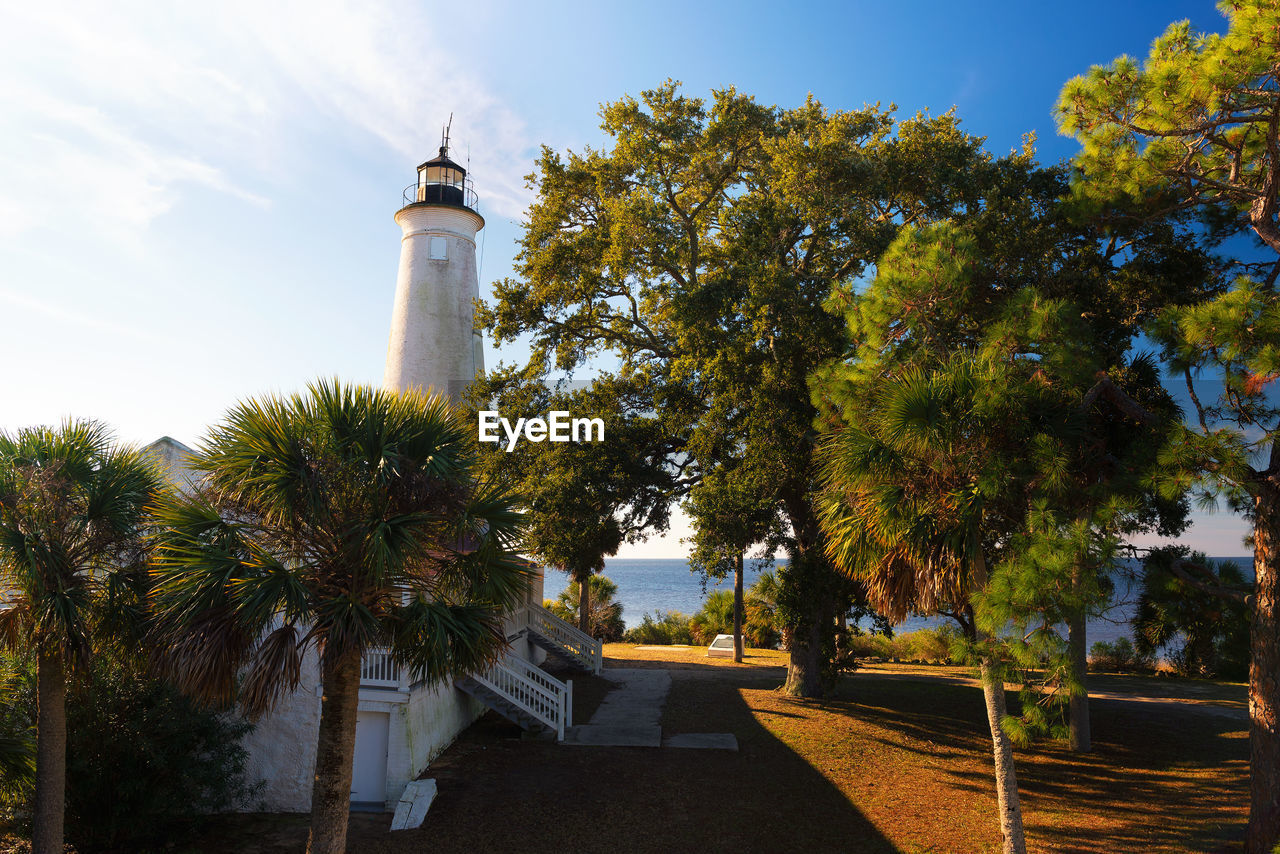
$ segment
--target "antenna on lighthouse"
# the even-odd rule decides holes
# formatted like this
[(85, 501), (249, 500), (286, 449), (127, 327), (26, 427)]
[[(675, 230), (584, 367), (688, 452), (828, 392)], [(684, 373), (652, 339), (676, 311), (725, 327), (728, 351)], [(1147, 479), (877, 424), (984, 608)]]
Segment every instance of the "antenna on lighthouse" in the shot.
[(451, 112), (446, 126), (442, 129), (441, 154), (447, 154), (450, 142), (450, 138), (452, 119), (453, 114)]

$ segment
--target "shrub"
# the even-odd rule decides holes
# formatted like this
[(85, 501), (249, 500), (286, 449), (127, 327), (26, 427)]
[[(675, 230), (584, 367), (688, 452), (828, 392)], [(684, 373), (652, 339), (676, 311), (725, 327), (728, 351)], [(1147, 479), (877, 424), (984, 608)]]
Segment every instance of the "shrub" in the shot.
[(35, 735), (30, 705), (25, 701), (32, 693), (31, 687), (25, 684), (26, 678), (34, 672), (30, 664), (7, 656), (0, 656), (0, 834), (18, 829), (26, 817), (24, 814), (33, 792), (35, 765)]
[(654, 645), (689, 644), (693, 643), (689, 617), (677, 611), (656, 611), (651, 615), (644, 615), (641, 624), (627, 631), (623, 637), (626, 642), (639, 644)]
[[(171, 686), (107, 655), (97, 655), (87, 672), (73, 677), (67, 695), (67, 766), (66, 835), (79, 851), (111, 850), (156, 851), (195, 829), (201, 816), (228, 809), (253, 797), (255, 790), (246, 783), (244, 772), (246, 753), (240, 742), (251, 725), (198, 706)], [(23, 700), (34, 715), (34, 692), (28, 689)]]
[[(745, 646), (760, 649), (776, 649), (782, 637), (776, 619), (776, 603), (777, 583), (773, 571), (765, 571), (744, 594), (743, 638)], [(700, 611), (689, 620), (694, 643), (710, 644), (718, 634), (732, 634), (734, 598), (732, 590), (715, 590), (707, 596)]]
[(1100, 641), (1093, 644), (1090, 650), (1089, 663), (1092, 667), (1125, 671), (1144, 671), (1153, 669), (1153, 657), (1139, 653), (1128, 637), (1119, 637), (1115, 643)]
[(890, 650), (890, 639), (882, 634), (870, 634), (859, 632), (855, 633), (851, 632), (845, 641), (849, 654), (856, 658), (891, 658)]
[(955, 658), (953, 651), (960, 638), (959, 631), (951, 625), (922, 629), (901, 636), (907, 644), (908, 654), (904, 656), (913, 660), (920, 660), (943, 663), (951, 663)]
[(776, 649), (781, 641), (781, 627), (778, 623), (777, 610), (778, 583), (773, 571), (763, 571), (744, 597), (745, 622), (744, 627), (744, 637), (747, 645), (760, 649)]
[(717, 590), (710, 593), (704, 601), (702, 609), (690, 619), (690, 628), (694, 642), (700, 644), (710, 644), (718, 634), (732, 634), (733, 628), (734, 594), (729, 590)]
[(960, 638), (959, 632), (952, 626), (943, 626), (936, 628), (927, 628), (890, 636), (884, 634), (850, 633), (846, 642), (850, 654), (856, 658), (879, 658), (911, 661), (918, 660), (943, 663), (951, 663), (957, 660), (954, 650)]

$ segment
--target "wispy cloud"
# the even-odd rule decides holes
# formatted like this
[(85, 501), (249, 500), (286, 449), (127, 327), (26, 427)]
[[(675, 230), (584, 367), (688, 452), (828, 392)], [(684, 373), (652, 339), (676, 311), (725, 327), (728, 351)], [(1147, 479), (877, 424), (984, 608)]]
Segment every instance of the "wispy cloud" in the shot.
[(64, 305), (0, 288), (0, 303), (23, 310), (27, 318), (32, 314), (39, 315), (59, 328), (66, 326), (78, 327), (103, 333), (113, 338), (130, 338), (152, 345), (175, 346), (175, 342), (164, 336), (153, 333), (144, 326), (136, 324), (122, 324), (101, 316), (69, 309)]
[(197, 187), (231, 195), (253, 205), (267, 205), (280, 184), (277, 174), (297, 153), (366, 136), (381, 142), (394, 157), (412, 162), (431, 154), (442, 120), (454, 111), (456, 129), (471, 142), (475, 172), (482, 176), (485, 207), (502, 215), (515, 216), (527, 204), (521, 176), (527, 171), (528, 143), (520, 117), (464, 72), (468, 66), (453, 48), (439, 18), (410, 3), (293, 2), (262, 4), (236, 1), (215, 4), (89, 3), (27, 4), (4, 12), (0, 26), (0, 238), (19, 236), (33, 228), (63, 226), (69, 201), (112, 241), (127, 241), (176, 205), (187, 187)]

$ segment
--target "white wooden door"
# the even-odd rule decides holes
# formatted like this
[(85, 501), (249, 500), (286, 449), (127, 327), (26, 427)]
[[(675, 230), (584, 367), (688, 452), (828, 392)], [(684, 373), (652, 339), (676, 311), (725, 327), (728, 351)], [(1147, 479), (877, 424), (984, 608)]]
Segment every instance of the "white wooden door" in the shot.
[(385, 801), (389, 727), (389, 717), (388, 713), (358, 711), (354, 756), (351, 801), (365, 803), (381, 803)]

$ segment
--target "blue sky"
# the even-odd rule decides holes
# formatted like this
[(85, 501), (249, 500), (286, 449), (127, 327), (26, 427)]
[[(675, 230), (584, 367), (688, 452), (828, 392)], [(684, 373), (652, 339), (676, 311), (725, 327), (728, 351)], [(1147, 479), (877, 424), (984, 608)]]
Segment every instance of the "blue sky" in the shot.
[[(321, 2), (163, 4), (141, 2), (9, 4), (0, 13), (0, 357), (0, 430), (82, 414), (108, 420), (125, 440), (147, 442), (165, 433), (190, 444), (238, 397), (299, 388), (318, 374), (377, 384), (381, 379), (400, 242), (393, 215), (418, 163), (435, 153), (441, 125), (452, 111), (456, 157), (469, 157), (484, 216), (481, 292), (510, 271), (522, 211), (530, 199), (523, 183), (539, 147), (600, 145), (597, 105), (675, 78), (695, 94), (731, 84), (764, 102), (792, 107), (811, 92), (831, 109), (895, 102), (903, 114), (956, 107), (968, 131), (987, 137), (990, 150), (1004, 153), (1034, 131), (1043, 161), (1069, 157), (1075, 144), (1056, 135), (1050, 110), (1065, 80), (1121, 53), (1144, 55), (1151, 40), (1175, 18), (1215, 31), (1224, 24), (1211, 3), (660, 3), (335, 3)], [(1244, 527), (1228, 515), (1199, 521), (1189, 541), (1213, 554), (1238, 554)], [(680, 556), (679, 529), (666, 539), (627, 549), (627, 556)], [(497, 355), (490, 346), (486, 360), (521, 358), (518, 346)]]

